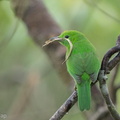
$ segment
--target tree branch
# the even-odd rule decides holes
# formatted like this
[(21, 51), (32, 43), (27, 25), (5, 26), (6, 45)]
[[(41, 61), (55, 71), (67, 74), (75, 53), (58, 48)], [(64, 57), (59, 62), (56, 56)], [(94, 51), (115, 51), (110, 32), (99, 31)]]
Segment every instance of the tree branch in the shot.
[(55, 113), (50, 119), (51, 120), (60, 120), (71, 108), (77, 101), (77, 93), (75, 90), (72, 94), (65, 102)]
[(120, 116), (115, 107), (110, 97), (108, 89), (106, 82), (106, 80), (104, 76), (106, 76), (104, 74), (104, 70), (101, 70), (99, 76), (99, 81), (101, 92), (104, 98), (110, 113), (111, 113), (112, 117), (116, 120), (120, 120)]
[(113, 54), (114, 55), (116, 53), (120, 51), (120, 45), (119, 47), (118, 45), (114, 47), (109, 50), (105, 55), (102, 61), (101, 70), (104, 70), (105, 72), (105, 74), (109, 74), (110, 71), (117, 65), (120, 60), (120, 53), (118, 53), (109, 63), (109, 61)]
[(119, 56), (120, 53), (119, 53), (110, 61), (109, 61), (111, 57), (111, 56), (120, 51), (120, 46), (119, 42), (120, 40), (118, 36), (117, 45), (109, 50), (105, 55), (102, 61), (101, 69), (100, 70), (98, 80), (99, 78), (99, 81), (101, 92), (104, 98), (110, 113), (111, 113), (112, 117), (116, 120), (120, 120), (120, 116), (115, 107), (110, 97), (108, 89), (106, 82), (106, 74), (108, 74), (110, 70), (111, 70), (116, 66), (119, 61), (120, 61)]

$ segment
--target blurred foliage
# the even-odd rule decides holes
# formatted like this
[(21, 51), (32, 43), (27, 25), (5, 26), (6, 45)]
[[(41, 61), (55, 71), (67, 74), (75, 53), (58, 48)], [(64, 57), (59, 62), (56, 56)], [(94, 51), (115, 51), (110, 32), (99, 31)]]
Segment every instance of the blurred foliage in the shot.
[[(10, 4), (9, 1), (0, 1), (0, 114), (4, 113), (8, 115), (8, 119), (10, 117), (14, 107), (14, 103), (19, 103), (19, 95), (23, 89), (25, 84), (27, 84), (26, 81), (29, 81), (29, 75), (35, 74), (35, 76), (38, 76), (37, 81), (35, 85), (29, 101), (26, 106), (24, 111), (20, 119), (27, 120), (31, 120), (36, 119), (47, 120), (55, 111), (66, 99), (70, 94), (71, 92), (61, 80), (55, 71), (53, 67), (52, 67), (48, 58), (45, 54), (42, 49), (41, 49), (34, 43), (32, 39), (27, 32), (27, 30), (23, 22), (15, 17)], [(120, 29), (120, 7), (119, 0), (87, 0), (43, 0), (50, 13), (61, 27), (65, 30), (68, 29), (75, 29), (80, 31), (84, 33), (94, 45), (97, 49), (97, 52), (100, 59), (102, 59), (103, 56), (108, 49), (115, 45), (116, 39), (120, 32), (119, 27)], [(70, 111), (62, 120), (76, 120), (80, 118), (82, 119), (85, 117), (80, 114), (78, 108), (76, 104)], [(118, 91), (118, 100), (120, 101), (120, 96)], [(106, 15), (103, 11), (105, 11), (110, 15)], [(102, 12), (99, 8), (103, 9)], [(118, 19), (117, 22), (114, 18)], [(118, 101), (118, 107), (120, 104)], [(117, 82), (119, 78), (118, 75)]]

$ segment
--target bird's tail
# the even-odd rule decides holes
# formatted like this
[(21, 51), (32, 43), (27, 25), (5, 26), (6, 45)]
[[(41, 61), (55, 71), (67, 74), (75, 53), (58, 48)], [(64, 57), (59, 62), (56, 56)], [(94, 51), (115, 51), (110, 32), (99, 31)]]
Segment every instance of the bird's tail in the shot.
[(82, 82), (79, 84), (77, 84), (77, 89), (78, 99), (78, 103), (79, 109), (82, 111), (91, 109), (90, 108), (91, 94), (91, 90), (90, 85), (91, 81), (90, 83), (90, 78), (87, 74), (83, 74), (82, 78)]

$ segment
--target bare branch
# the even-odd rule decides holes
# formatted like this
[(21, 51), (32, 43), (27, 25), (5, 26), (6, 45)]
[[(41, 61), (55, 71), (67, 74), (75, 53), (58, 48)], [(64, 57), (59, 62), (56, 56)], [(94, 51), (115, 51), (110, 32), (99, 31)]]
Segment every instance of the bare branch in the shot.
[(115, 120), (120, 120), (120, 116), (115, 107), (110, 97), (108, 89), (106, 82), (106, 80), (104, 76), (106, 76), (104, 74), (104, 70), (101, 70), (99, 76), (99, 80), (101, 92), (104, 98), (108, 108), (112, 116)]
[(72, 94), (65, 102), (55, 113), (50, 119), (51, 120), (60, 120), (71, 108), (77, 101), (77, 93), (75, 90)]
[[(111, 56), (120, 51), (120, 44), (118, 44), (116, 45), (116, 46), (110, 49), (105, 55), (102, 62), (101, 69), (99, 73), (99, 78), (98, 76), (101, 91), (106, 103), (110, 113), (111, 113), (112, 117), (116, 120), (120, 120), (120, 116), (115, 107), (110, 97), (108, 89), (106, 82), (106, 74), (108, 74), (110, 70), (112, 70), (116, 65), (120, 60), (119, 59), (117, 59), (117, 57), (119, 58), (119, 56), (118, 55), (109, 62), (109, 61), (111, 57)], [(117, 42), (118, 43), (119, 39), (119, 36)], [(117, 60), (119, 60), (119, 61), (116, 62), (115, 60)], [(108, 66), (112, 66), (111, 68)]]
[(116, 47), (118, 47), (118, 50), (119, 52), (108, 64), (109, 71), (113, 69), (117, 64), (118, 63), (120, 62), (120, 48), (119, 50), (120, 44), (120, 35), (119, 35), (116, 43)]
[(117, 64), (120, 60), (120, 56), (119, 53), (115, 56), (117, 57), (114, 57), (109, 63), (109, 61), (112, 56), (113, 55), (118, 52), (120, 51), (120, 45), (119, 47), (118, 45), (114, 47), (109, 50), (105, 55), (102, 61), (101, 70), (104, 70), (106, 75), (107, 74), (117, 65)]
[(110, 71), (119, 63), (120, 59), (120, 53), (118, 53), (108, 64), (109, 71)]

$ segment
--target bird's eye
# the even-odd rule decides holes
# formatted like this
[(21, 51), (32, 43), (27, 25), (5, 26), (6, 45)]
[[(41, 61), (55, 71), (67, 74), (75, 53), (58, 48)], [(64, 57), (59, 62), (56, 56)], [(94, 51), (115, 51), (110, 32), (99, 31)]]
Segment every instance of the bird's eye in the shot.
[(65, 38), (69, 38), (68, 34), (67, 36), (66, 34)]

